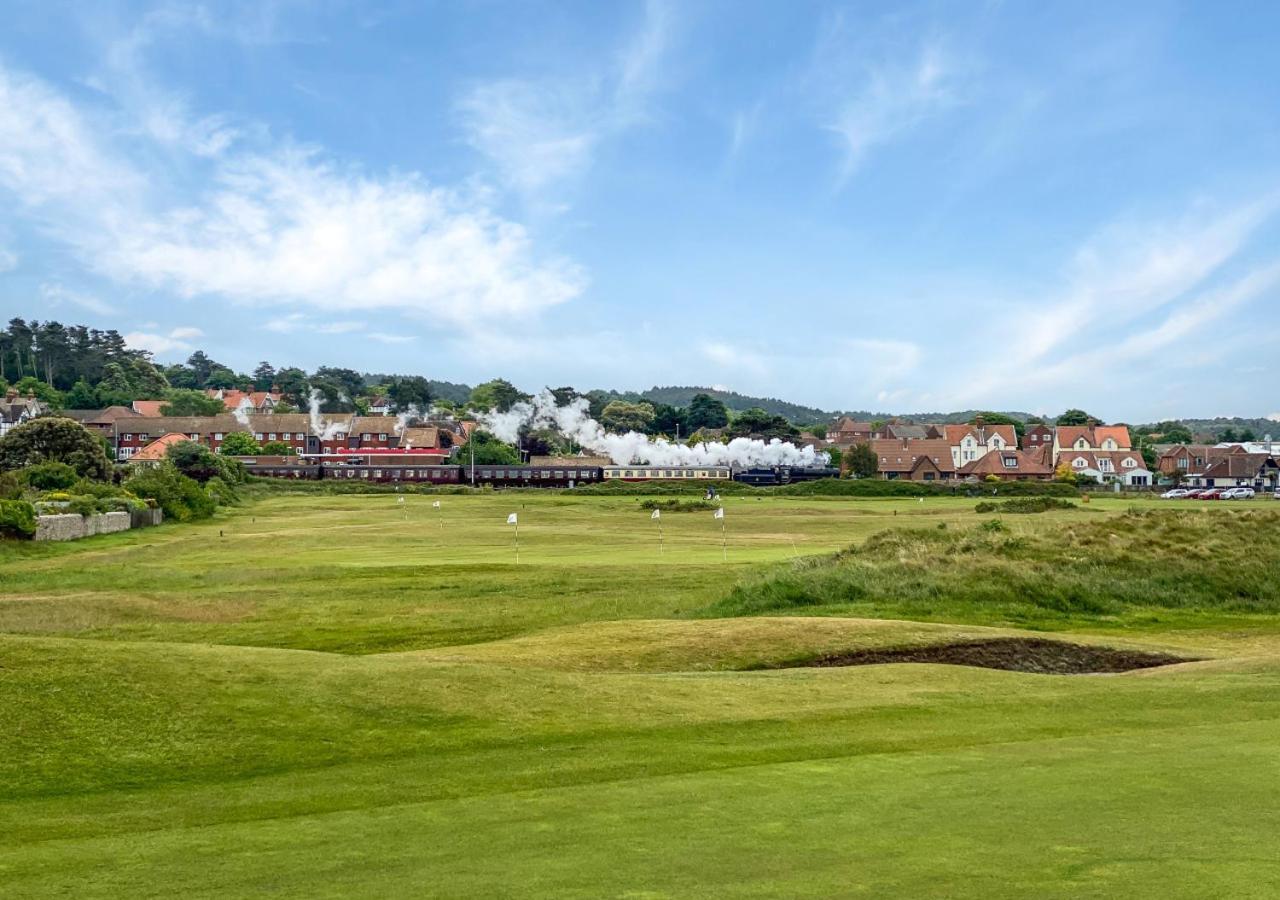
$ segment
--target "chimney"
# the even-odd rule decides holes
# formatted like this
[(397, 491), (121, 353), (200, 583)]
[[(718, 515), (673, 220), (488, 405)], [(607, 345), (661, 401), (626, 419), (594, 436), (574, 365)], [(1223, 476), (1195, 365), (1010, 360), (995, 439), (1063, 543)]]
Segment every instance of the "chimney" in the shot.
[(6, 395), (5, 399), (10, 402), (15, 401), (19, 395), (19, 391), (15, 388), (11, 387), (6, 391)]
[(984, 426), (985, 418), (982, 414), (978, 414), (974, 419), (973, 423), (976, 428), (980, 429)]

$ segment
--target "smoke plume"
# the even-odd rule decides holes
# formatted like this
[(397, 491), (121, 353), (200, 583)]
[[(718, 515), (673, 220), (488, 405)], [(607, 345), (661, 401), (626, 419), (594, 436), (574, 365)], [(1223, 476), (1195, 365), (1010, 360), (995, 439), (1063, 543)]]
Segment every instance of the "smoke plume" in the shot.
[(493, 411), (477, 416), (482, 426), (503, 441), (515, 444), (522, 428), (553, 428), (574, 442), (596, 453), (607, 456), (617, 465), (638, 463), (659, 466), (696, 466), (733, 465), (741, 467), (772, 466), (826, 466), (829, 461), (827, 454), (809, 446), (801, 447), (776, 439), (767, 441), (748, 438), (734, 438), (726, 444), (714, 443), (683, 445), (633, 431), (623, 434), (611, 434), (588, 414), (589, 402), (579, 397), (562, 407), (549, 390), (545, 390), (529, 401), (516, 402), (508, 412)]

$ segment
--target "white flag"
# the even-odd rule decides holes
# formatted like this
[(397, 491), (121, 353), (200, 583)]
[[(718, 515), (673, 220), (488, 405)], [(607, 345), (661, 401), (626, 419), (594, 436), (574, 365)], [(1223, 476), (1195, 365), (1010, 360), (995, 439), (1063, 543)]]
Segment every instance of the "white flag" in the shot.
[(432, 503), (432, 507), (435, 508), (439, 508), (441, 507), (441, 503), (438, 499)]
[(715, 519), (724, 519), (724, 511), (723, 507), (716, 509), (714, 516)]
[(401, 497), (398, 497), (398, 502), (399, 504), (403, 504), (405, 502), (405, 498), (403, 496), (399, 496)]
[(654, 509), (651, 516), (651, 519), (659, 519), (661, 518), (659, 509)]
[(517, 514), (513, 512), (507, 517), (506, 524), (517, 524), (518, 520), (517, 518)]

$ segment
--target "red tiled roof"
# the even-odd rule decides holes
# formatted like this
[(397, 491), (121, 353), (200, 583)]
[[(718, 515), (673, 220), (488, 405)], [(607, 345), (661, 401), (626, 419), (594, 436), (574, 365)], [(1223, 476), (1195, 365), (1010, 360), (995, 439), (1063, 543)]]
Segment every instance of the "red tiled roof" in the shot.
[(129, 461), (159, 461), (164, 459), (169, 447), (178, 443), (189, 440), (189, 435), (175, 432), (170, 432), (153, 441), (133, 454)]

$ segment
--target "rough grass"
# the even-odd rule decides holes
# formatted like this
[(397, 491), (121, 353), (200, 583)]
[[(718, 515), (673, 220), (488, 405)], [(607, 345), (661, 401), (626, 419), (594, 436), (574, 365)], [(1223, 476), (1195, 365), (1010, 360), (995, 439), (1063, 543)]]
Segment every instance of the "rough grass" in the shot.
[(901, 617), (1032, 624), (1075, 619), (1086, 620), (1121, 616), (1142, 609), (1213, 611), (1247, 614), (1280, 612), (1280, 514), (1271, 511), (1133, 510), (1114, 518), (1068, 523), (1052, 529), (1012, 532), (1005, 528), (956, 529), (944, 528), (893, 529), (872, 536), (862, 544), (823, 559), (801, 560), (786, 570), (745, 582), (702, 612), (707, 615), (752, 615), (790, 611), (895, 615)]

